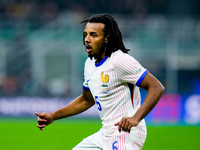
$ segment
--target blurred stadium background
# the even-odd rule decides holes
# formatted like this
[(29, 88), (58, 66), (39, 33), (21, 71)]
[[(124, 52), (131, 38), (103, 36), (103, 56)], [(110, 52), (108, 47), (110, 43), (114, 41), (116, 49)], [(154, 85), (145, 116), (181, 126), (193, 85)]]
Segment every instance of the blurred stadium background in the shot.
[[(15, 120), (19, 118), (23, 120), (33, 117), (35, 111), (41, 112), (45, 111), (50, 112), (64, 106), (81, 93), (83, 78), (83, 70), (84, 62), (87, 57), (82, 40), (82, 33), (85, 26), (79, 23), (84, 19), (95, 13), (109, 13), (115, 17), (122, 32), (125, 44), (127, 48), (131, 49), (130, 54), (134, 57), (163, 83), (166, 88), (166, 92), (156, 107), (146, 118), (147, 126), (194, 126), (199, 127), (200, 123), (200, 18), (200, 0), (183, 0), (179, 1), (167, 0), (102, 0), (100, 1), (94, 0), (87, 1), (75, 0), (2, 0), (0, 2), (0, 124), (4, 124), (8, 120)], [(95, 107), (74, 118), (98, 118), (98, 113)], [(145, 91), (141, 90), (144, 99)]]

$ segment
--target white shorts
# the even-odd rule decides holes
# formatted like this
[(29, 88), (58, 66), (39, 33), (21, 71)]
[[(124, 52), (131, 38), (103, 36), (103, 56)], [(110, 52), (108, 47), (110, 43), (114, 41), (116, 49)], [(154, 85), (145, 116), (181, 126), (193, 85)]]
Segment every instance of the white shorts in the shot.
[(96, 133), (82, 140), (78, 145), (73, 148), (73, 150), (141, 150), (145, 141), (146, 137), (146, 132), (144, 132), (144, 133), (134, 129), (134, 127), (132, 127), (130, 133), (126, 132), (123, 131), (119, 133), (119, 130), (115, 131), (115, 133), (110, 136), (105, 136), (102, 131), (102, 129)]

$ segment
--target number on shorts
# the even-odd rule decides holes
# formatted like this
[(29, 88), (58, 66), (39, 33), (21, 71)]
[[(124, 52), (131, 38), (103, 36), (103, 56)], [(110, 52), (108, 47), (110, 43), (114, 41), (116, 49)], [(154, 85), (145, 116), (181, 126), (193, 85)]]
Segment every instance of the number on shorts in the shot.
[(118, 150), (118, 147), (116, 146), (117, 142), (116, 140), (115, 142), (113, 142), (112, 146), (112, 150)]
[(95, 101), (97, 105), (98, 110), (101, 111), (102, 109), (100, 102), (98, 100), (98, 96), (95, 96)]

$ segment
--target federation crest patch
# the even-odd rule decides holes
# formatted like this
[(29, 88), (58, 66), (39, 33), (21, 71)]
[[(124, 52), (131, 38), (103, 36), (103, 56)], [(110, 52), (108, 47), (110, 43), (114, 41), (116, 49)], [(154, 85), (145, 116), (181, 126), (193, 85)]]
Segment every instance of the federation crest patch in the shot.
[(101, 87), (102, 85), (102, 90), (104, 94), (107, 94), (111, 92), (108, 90), (109, 77), (109, 74), (105, 74), (104, 76), (104, 71), (102, 71), (101, 74), (100, 78), (101, 78), (102, 83)]
[(140, 67), (136, 72), (136, 74), (139, 74), (140, 73), (142, 69)]

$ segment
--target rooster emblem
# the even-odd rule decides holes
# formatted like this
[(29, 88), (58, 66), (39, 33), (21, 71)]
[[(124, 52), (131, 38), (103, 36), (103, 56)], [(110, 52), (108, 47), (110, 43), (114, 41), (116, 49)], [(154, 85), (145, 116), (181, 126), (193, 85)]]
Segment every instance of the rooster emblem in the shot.
[(107, 74), (104, 75), (104, 72), (102, 70), (101, 76), (101, 80), (103, 83), (104, 84), (100, 86), (106, 87), (109, 86), (105, 83), (109, 82), (109, 75)]

